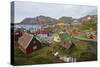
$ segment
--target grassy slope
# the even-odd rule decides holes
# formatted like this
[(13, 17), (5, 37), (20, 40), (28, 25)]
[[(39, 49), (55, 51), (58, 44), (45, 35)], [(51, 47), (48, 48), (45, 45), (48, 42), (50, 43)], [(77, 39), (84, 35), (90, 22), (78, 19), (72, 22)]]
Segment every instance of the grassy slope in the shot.
[[(72, 39), (72, 41), (75, 45), (76, 46), (69, 50), (64, 50), (59, 47), (59, 43), (54, 42), (50, 45), (52, 46), (46, 46), (36, 51), (31, 53), (32, 54), (26, 54), (28, 55), (23, 54), (18, 48), (15, 48), (15, 64), (18, 65), (33, 64), (43, 64), (46, 63), (44, 64), (51, 63), (56, 63), (63, 62), (53, 56), (53, 53), (58, 52), (60, 52), (58, 53), (62, 56), (70, 55), (69, 56), (75, 57), (79, 59), (78, 61), (83, 61), (96, 60), (97, 56), (97, 55), (96, 51), (97, 53), (96, 43), (92, 42), (86, 42), (74, 39)], [(67, 40), (66, 38), (65, 40)]]
[[(54, 57), (51, 51), (53, 47), (54, 48), (56, 49), (53, 51), (59, 50), (54, 46), (50, 46), (52, 47), (45, 46), (47, 47), (44, 47), (36, 51), (31, 53), (32, 54), (26, 54), (28, 55), (23, 54), (18, 48), (15, 48), (15, 63), (16, 65), (29, 64), (43, 64), (46, 63), (44, 64), (49, 63), (56, 63), (63, 62), (59, 60)], [(52, 45), (54, 45), (53, 43)]]

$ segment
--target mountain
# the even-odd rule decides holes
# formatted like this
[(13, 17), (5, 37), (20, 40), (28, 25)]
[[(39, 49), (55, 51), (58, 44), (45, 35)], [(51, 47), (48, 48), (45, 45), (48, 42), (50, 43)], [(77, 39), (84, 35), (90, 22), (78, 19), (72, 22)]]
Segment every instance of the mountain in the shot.
[(34, 18), (25, 18), (22, 22), (21, 20), (21, 24), (50, 24), (56, 22), (57, 20), (53, 18), (44, 16), (38, 16)]

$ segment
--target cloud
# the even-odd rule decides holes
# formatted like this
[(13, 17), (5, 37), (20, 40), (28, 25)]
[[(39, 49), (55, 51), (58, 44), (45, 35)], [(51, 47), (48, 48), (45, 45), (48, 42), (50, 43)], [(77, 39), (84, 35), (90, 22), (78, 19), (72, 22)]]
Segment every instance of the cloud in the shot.
[(54, 4), (42, 3), (30, 2), (16, 1), (15, 4), (15, 22), (19, 22), (23, 20), (24, 18), (29, 17), (35, 17), (40, 15), (49, 16), (53, 18), (60, 18), (62, 16), (70, 16), (76, 18), (77, 18), (90, 14), (90, 15), (98, 13), (97, 12), (97, 7), (93, 6), (89, 6), (77, 5), (72, 5), (58, 4)]

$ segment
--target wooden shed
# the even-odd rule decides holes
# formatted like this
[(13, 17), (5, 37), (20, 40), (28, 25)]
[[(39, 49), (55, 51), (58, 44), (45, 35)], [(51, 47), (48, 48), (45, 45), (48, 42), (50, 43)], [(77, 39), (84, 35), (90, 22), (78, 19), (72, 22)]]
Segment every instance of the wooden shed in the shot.
[(30, 53), (42, 47), (42, 45), (38, 38), (37, 38), (30, 34), (26, 33), (24, 33), (22, 37), (19, 38), (18, 42), (19, 46), (18, 46), (21, 51), (26, 54), (29, 53)]
[(74, 46), (74, 44), (70, 41), (66, 42), (68, 41), (65, 42), (65, 41), (61, 43), (60, 46), (61, 48), (66, 49), (68, 50)]

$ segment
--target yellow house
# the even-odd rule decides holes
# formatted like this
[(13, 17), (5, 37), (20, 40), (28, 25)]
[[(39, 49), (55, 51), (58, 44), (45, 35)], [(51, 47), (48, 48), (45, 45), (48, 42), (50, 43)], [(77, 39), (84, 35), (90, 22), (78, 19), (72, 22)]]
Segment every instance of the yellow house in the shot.
[(54, 26), (60, 29), (63, 29), (64, 27), (64, 22), (59, 22)]
[(56, 42), (61, 42), (61, 40), (58, 34), (54, 34), (53, 36), (53, 40)]
[(59, 26), (64, 26), (64, 22), (60, 22), (55, 25)]

